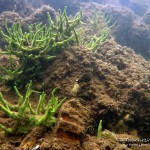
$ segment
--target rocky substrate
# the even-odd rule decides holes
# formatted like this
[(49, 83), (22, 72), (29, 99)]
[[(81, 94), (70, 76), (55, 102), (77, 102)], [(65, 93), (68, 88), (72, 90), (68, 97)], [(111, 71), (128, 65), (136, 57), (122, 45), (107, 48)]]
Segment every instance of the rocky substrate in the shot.
[[(47, 69), (43, 75), (44, 89), (48, 96), (52, 90), (57, 86), (57, 94), (60, 98), (67, 97), (67, 100), (56, 115), (58, 119), (56, 125), (49, 128), (39, 127), (33, 130), (32, 132), (25, 136), (5, 136), (1, 135), (1, 144), (0, 148), (8, 147), (11, 149), (21, 149), (26, 150), (34, 148), (36, 146), (43, 150), (49, 149), (54, 150), (71, 150), (110, 149), (136, 149), (139, 147), (131, 146), (127, 144), (122, 144), (118, 141), (122, 139), (131, 139), (144, 138), (148, 139), (150, 134), (150, 108), (150, 62), (147, 61), (142, 57), (136, 54), (132, 49), (118, 45), (114, 40), (109, 40), (99, 47), (96, 54), (89, 51), (82, 47), (76, 47), (78, 46), (71, 47), (63, 51), (49, 64)], [(102, 120), (103, 134), (101, 139), (97, 139), (97, 129), (100, 120)], [(8, 117), (1, 113), (1, 123), (10, 126), (11, 124), (11, 120), (7, 118)], [(12, 93), (8, 91), (4, 92), (4, 97), (13, 103), (15, 102)], [(32, 104), (36, 108), (38, 98), (31, 97), (33, 98)], [(5, 57), (1, 57), (1, 64), (7, 65)], [(146, 150), (147, 146), (143, 145), (142, 149)]]
[[(78, 48), (73, 48), (73, 50), (67, 50), (61, 58), (57, 59), (50, 67), (46, 73), (44, 78), (44, 82), (46, 87), (47, 92), (54, 87), (58, 87), (60, 94), (69, 98), (72, 97), (76, 97), (80, 98), (81, 102), (88, 107), (92, 115), (96, 117), (96, 124), (98, 124), (99, 118), (103, 118), (105, 127), (111, 129), (116, 132), (132, 132), (132, 129), (136, 129), (137, 135), (145, 136), (149, 136), (149, 121), (150, 117), (149, 106), (150, 94), (149, 96), (150, 84), (150, 73), (149, 62), (146, 62), (142, 57), (137, 55), (130, 49), (126, 47), (122, 47), (118, 45), (113, 41), (109, 42), (100, 47), (98, 54), (92, 54), (86, 50)], [(130, 126), (129, 128), (121, 129), (119, 125), (119, 121), (124, 122), (122, 126)], [(126, 116), (130, 117), (126, 120)]]

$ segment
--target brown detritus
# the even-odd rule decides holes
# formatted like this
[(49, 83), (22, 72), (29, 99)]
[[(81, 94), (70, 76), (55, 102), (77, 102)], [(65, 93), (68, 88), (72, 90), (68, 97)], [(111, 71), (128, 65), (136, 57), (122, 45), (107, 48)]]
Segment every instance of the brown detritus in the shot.
[(31, 149), (35, 147), (39, 142), (39, 138), (40, 140), (44, 135), (46, 131), (47, 130), (43, 127), (35, 127), (37, 128), (33, 129), (33, 131), (32, 131), (22, 140), (20, 145), (18, 149), (19, 150), (19, 149), (24, 150)]
[(105, 138), (99, 139), (95, 137), (91, 137), (89, 136), (84, 140), (83, 145), (83, 149), (86, 150), (105, 150), (109, 149), (124, 150), (126, 147), (126, 150), (130, 150), (131, 149), (127, 149), (126, 145), (122, 144), (118, 144), (113, 138), (107, 138), (107, 141)]
[[(62, 130), (64, 129), (56, 131), (59, 132), (57, 134), (57, 138), (63, 140), (61, 141), (65, 141), (67, 143), (68, 142), (74, 145), (80, 145), (81, 139), (82, 138), (78, 135), (71, 132), (67, 132)], [(71, 130), (73, 130), (72, 128)]]

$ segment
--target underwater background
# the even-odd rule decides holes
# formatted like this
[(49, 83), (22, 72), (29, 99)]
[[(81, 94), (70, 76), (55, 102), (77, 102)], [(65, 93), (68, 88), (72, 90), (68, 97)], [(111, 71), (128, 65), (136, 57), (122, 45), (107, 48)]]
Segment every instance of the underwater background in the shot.
[(150, 0), (46, 0), (0, 0), (0, 149), (3, 150), (102, 150), (150, 150)]

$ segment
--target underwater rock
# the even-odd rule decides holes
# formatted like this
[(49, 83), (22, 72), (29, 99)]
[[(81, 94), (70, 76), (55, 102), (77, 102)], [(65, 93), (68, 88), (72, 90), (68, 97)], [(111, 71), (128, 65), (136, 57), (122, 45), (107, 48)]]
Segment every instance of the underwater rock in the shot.
[[(88, 107), (89, 110), (94, 121), (92, 124), (98, 125), (99, 119), (102, 119), (104, 124), (105, 128), (110, 129), (117, 132), (117, 125), (119, 122), (119, 120), (123, 120), (124, 122), (122, 127), (131, 126), (130, 128), (126, 128), (127, 133), (131, 133), (134, 129), (138, 131), (138, 135), (144, 137), (148, 136), (149, 116), (150, 94), (149, 96), (150, 88), (150, 68), (149, 62), (142, 57), (136, 54), (132, 49), (118, 45), (114, 40), (109, 40), (98, 48), (97, 54), (92, 54), (85, 50), (80, 48), (74, 47), (66, 50), (63, 55), (59, 57), (59, 59), (54, 60), (45, 73), (44, 81), (45, 89), (47, 89), (47, 93), (49, 93), (49, 89), (53, 89), (54, 87), (58, 87), (59, 93), (62, 96), (73, 97), (72, 93), (70, 92), (74, 85), (76, 80), (78, 79), (78, 83), (81, 88), (79, 92), (76, 96), (80, 99), (83, 104)], [(120, 132), (124, 132), (123, 128)], [(108, 125), (111, 124), (111, 127)], [(140, 127), (144, 127), (143, 129)]]
[(125, 144), (118, 144), (117, 141), (110, 137), (109, 140), (107, 137), (107, 141), (105, 138), (98, 139), (97, 137), (87, 136), (84, 141), (83, 144), (83, 149), (86, 150), (104, 150), (111, 149), (122, 150), (126, 149), (126, 150), (130, 150), (131, 149), (127, 149), (126, 146)]
[(134, 20), (136, 17), (133, 12), (129, 9), (125, 7), (119, 8), (121, 7), (111, 6), (102, 6), (102, 8), (101, 8), (103, 13), (107, 15), (111, 18), (111, 22), (116, 24), (114, 26), (112, 29), (113, 34), (115, 37), (116, 41), (120, 44), (125, 45), (129, 45), (127, 44), (129, 40), (128, 39), (129, 37), (128, 32), (130, 35), (130, 31), (132, 27), (132, 24)]
[(32, 13), (34, 10), (31, 4), (31, 1), (30, 3), (25, 0), (1, 0), (0, 3), (1, 8), (0, 9), (0, 13), (5, 12), (3, 11), (8, 11), (20, 13), (18, 14), (22, 17), (24, 17)]
[(128, 36), (130, 37), (128, 42), (127, 45), (135, 50), (137, 54), (141, 54), (142, 55), (147, 59), (149, 60), (150, 58), (150, 50), (149, 52), (150, 46), (150, 25), (145, 23), (143, 23), (143, 19), (140, 20), (138, 19), (134, 21), (132, 27), (131, 31)]
[[(99, 47), (96, 55), (83, 48), (75, 46), (67, 49), (49, 64), (47, 71), (43, 74), (44, 88), (47, 95), (53, 88), (57, 87), (58, 91), (58, 97), (62, 97), (66, 96), (68, 100), (64, 103), (56, 115), (58, 118), (56, 126), (46, 132), (44, 131), (37, 133), (33, 131), (32, 133), (25, 137), (21, 143), (27, 148), (29, 143), (31, 145), (30, 149), (39, 145), (41, 149), (53, 149), (61, 150), (62, 146), (66, 150), (70, 149), (87, 150), (90, 146), (92, 144), (94, 148), (100, 149), (112, 148), (117, 147), (123, 149), (126, 145), (120, 143), (110, 136), (98, 140), (96, 136), (98, 124), (100, 119), (104, 120), (102, 126), (104, 131), (106, 129), (111, 132), (115, 132), (115, 137), (123, 138), (122, 134), (126, 131), (125, 137), (129, 139), (129, 135), (136, 136), (136, 138), (148, 138), (150, 134), (149, 132), (150, 120), (150, 112), (149, 108), (150, 104), (150, 64), (142, 57), (136, 54), (132, 49), (118, 45), (114, 40), (108, 40)], [(70, 92), (76, 81), (77, 81), (81, 88), (75, 98)], [(33, 97), (35, 99), (31, 102), (36, 106), (38, 100)], [(12, 97), (11, 93), (4, 93), (4, 97), (8, 96)], [(3, 115), (2, 119), (5, 120), (5, 119)], [(6, 140), (8, 141), (10, 137)]]
[[(4, 31), (5, 27), (5, 24), (7, 21), (8, 27), (12, 26), (13, 23), (17, 23), (20, 19), (22, 19), (20, 15), (18, 13), (9, 11), (4, 11), (4, 12), (0, 14), (0, 26)], [(3, 40), (2, 35), (0, 35), (0, 45), (2, 49), (6, 43), (4, 39)]]
[(143, 19), (143, 20), (145, 23), (150, 25), (150, 9), (144, 14)]
[[(50, 142), (49, 140), (49, 146), (46, 147), (52, 150), (56, 149), (58, 150), (63, 148), (64, 149), (69, 150), (74, 149), (83, 150), (81, 145), (84, 135), (86, 131), (86, 128), (88, 124), (89, 116), (89, 112), (87, 108), (82, 105), (78, 99), (71, 99), (66, 102), (63, 105), (60, 109), (58, 115), (58, 121), (54, 129), (53, 137), (52, 137)], [(48, 135), (47, 138), (48, 140), (50, 135)], [(42, 144), (43, 146), (45, 145), (43, 144)], [(41, 148), (42, 150), (42, 147)]]
[(37, 143), (39, 143), (39, 141), (44, 135), (46, 131), (47, 130), (43, 127), (37, 127), (31, 131), (21, 142), (20, 147), (17, 149), (20, 150), (18, 149), (25, 150), (26, 150), (34, 148)]
[(148, 10), (149, 6), (147, 3), (149, 2), (143, 1), (142, 3), (142, 1), (139, 3), (135, 1), (135, 2), (133, 1), (132, 3), (131, 1), (129, 8), (134, 11), (135, 14), (139, 16), (143, 16), (146, 11)]
[(8, 144), (2, 144), (0, 147), (0, 149), (5, 150), (14, 150), (15, 149), (12, 145)]
[(21, 17), (18, 13), (9, 11), (6, 11), (0, 14), (0, 26), (3, 28), (5, 24), (5, 21), (7, 21), (8, 25), (9, 26), (13, 24), (14, 23), (18, 22), (21, 18)]
[(51, 6), (56, 10), (61, 9), (63, 11), (65, 6), (67, 6), (67, 13), (69, 14), (73, 14), (77, 13), (80, 8), (80, 0), (70, 0), (72, 1), (68, 0), (57, 0), (57, 3), (56, 0), (44, 0), (44, 4), (46, 4)]
[(0, 3), (0, 7), (1, 5), (0, 9), (0, 13), (2, 13), (4, 11), (12, 11), (16, 9), (16, 0), (1, 0)]
[(119, 0), (122, 6), (129, 6), (130, 2), (130, 0)]
[[(144, 18), (142, 19), (133, 13), (130, 9), (126, 7), (108, 6), (109, 5), (101, 6), (94, 6), (92, 3), (93, 7), (95, 7), (101, 9), (104, 14), (108, 15), (111, 19), (112, 24), (115, 23), (115, 24), (111, 30), (112, 30), (112, 33), (118, 43), (124, 46), (127, 46), (133, 48), (137, 54), (139, 54), (143, 55), (146, 59), (150, 59), (150, 51), (149, 53), (150, 46), (150, 42), (149, 44), (150, 38), (150, 25), (148, 24), (148, 19), (149, 13), (145, 14)], [(143, 23), (143, 19), (144, 21), (145, 23)]]
[(29, 16), (24, 19), (24, 21), (27, 25), (35, 23), (42, 23), (44, 26), (44, 24), (48, 24), (48, 20), (47, 17), (48, 19), (47, 12), (48, 14), (48, 11), (51, 16), (52, 20), (54, 20), (56, 16), (56, 12), (55, 11), (52, 7), (45, 5), (44, 5), (40, 8), (36, 9), (34, 13), (33, 13)]

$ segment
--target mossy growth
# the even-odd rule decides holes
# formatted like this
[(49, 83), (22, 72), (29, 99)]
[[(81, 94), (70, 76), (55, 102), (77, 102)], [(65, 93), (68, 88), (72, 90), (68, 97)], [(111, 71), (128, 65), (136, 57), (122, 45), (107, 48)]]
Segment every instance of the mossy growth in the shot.
[[(4, 38), (8, 44), (6, 46), (4, 51), (0, 53), (0, 54), (4, 54), (9, 56), (10, 58), (10, 68), (6, 68), (0, 65), (0, 68), (4, 70), (6, 72), (6, 76), (4, 75), (5, 76), (0, 75), (0, 79), (6, 84), (13, 87), (15, 85), (26, 85), (26, 84), (29, 80), (33, 80), (33, 81), (40, 77), (45, 68), (47, 62), (56, 57), (57, 54), (65, 48), (75, 43), (79, 44), (78, 35), (75, 28), (79, 25), (82, 17), (82, 11), (76, 14), (74, 18), (70, 19), (67, 15), (66, 11), (66, 7), (62, 13), (59, 9), (58, 14), (54, 22), (48, 12), (47, 16), (48, 14), (48, 20), (49, 24), (47, 25), (43, 25), (42, 23), (29, 25), (27, 30), (26, 32), (22, 29), (22, 25), (21, 20), (19, 23), (15, 23), (9, 28), (6, 22), (5, 26), (5, 30), (7, 31), (2, 30), (2, 28), (0, 28), (0, 33)], [(17, 66), (15, 65), (14, 67), (14, 65), (17, 58)], [(16, 59), (14, 59), (14, 55), (15, 57)]]
[(0, 99), (1, 103), (0, 106), (0, 110), (4, 112), (8, 117), (12, 118), (15, 122), (14, 126), (12, 128), (8, 128), (5, 126), (1, 124), (0, 123), (0, 128), (7, 134), (25, 134), (27, 133), (35, 127), (41, 125), (50, 127), (52, 125), (56, 123), (56, 119), (54, 116), (60, 106), (62, 105), (66, 98), (63, 99), (59, 101), (58, 99), (59, 98), (55, 96), (56, 89), (53, 90), (51, 94), (51, 97), (47, 103), (46, 104), (45, 99), (46, 95), (43, 91), (40, 95), (37, 106), (36, 110), (34, 109), (33, 108), (29, 100), (32, 93), (36, 92), (31, 88), (32, 84), (32, 81), (30, 81), (30, 82), (27, 86), (27, 90), (25, 96), (21, 95), (16, 86), (14, 86), (16, 92), (19, 97), (19, 100), (17, 104), (15, 105), (13, 105), (7, 102), (4, 98), (1, 92), (0, 93)]

